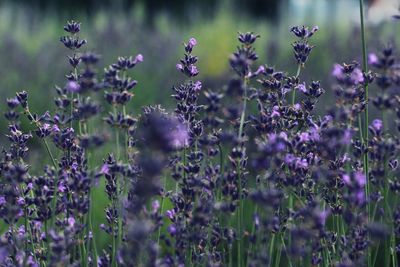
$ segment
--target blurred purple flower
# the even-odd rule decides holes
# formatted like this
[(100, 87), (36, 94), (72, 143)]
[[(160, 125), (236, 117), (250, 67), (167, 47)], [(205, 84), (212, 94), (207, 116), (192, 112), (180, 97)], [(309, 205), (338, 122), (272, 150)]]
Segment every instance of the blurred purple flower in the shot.
[(326, 220), (330, 214), (330, 210), (324, 210), (319, 212), (318, 213), (317, 215), (318, 219), (318, 223), (321, 225), (325, 225), (326, 221)]
[(197, 40), (194, 38), (190, 38), (188, 42), (188, 45), (192, 48), (197, 45)]
[(176, 149), (179, 149), (184, 147), (188, 145), (189, 138), (189, 134), (187, 129), (185, 125), (180, 123), (174, 127), (168, 134), (170, 142), (170, 145)]
[(343, 78), (344, 75), (342, 66), (341, 65), (336, 63), (333, 68), (332, 74), (335, 78), (339, 80)]
[(364, 187), (366, 183), (366, 178), (364, 173), (362, 172), (358, 171), (354, 173), (354, 178), (357, 183), (360, 187)]
[(160, 208), (160, 204), (158, 200), (154, 200), (152, 203), (152, 210), (154, 213), (158, 212), (159, 208)]
[(69, 92), (75, 93), (80, 91), (80, 86), (77, 82), (73, 81), (68, 81), (65, 87), (65, 89)]
[(144, 58), (142, 54), (139, 54), (135, 57), (135, 61), (138, 62), (143, 62)]
[(183, 70), (183, 65), (179, 63), (177, 64), (176, 65), (176, 69), (179, 70)]
[(172, 235), (174, 235), (177, 231), (177, 230), (174, 224), (172, 224), (168, 226), (167, 231)]
[(376, 54), (374, 53), (370, 53), (368, 56), (368, 60), (369, 64), (374, 65), (377, 63), (378, 63), (379, 60)]
[(74, 227), (75, 223), (75, 219), (73, 217), (69, 217), (68, 219), (68, 223), (69, 227), (72, 227), (70, 228)]
[(351, 184), (351, 180), (349, 175), (347, 174), (343, 174), (342, 179), (346, 185), (350, 185)]

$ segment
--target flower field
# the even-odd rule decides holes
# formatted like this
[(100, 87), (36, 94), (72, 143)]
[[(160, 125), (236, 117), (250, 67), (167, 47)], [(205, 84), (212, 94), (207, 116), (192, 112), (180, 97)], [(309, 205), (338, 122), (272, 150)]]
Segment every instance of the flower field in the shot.
[[(226, 52), (230, 73), (219, 72), (215, 83), (202, 79), (201, 57), (196, 54), (203, 44), (194, 36), (181, 41), (180, 56), (171, 67), (178, 80), (163, 81), (163, 91), (150, 98), (162, 101), (133, 107), (134, 100), (147, 92), (141, 83), (160, 77), (158, 63), (153, 62), (149, 73), (141, 77), (146, 59), (139, 46), (133, 55), (117, 57), (109, 66), (85, 36), (85, 24), (71, 20), (66, 23), (57, 48), (66, 50), (67, 56), (62, 63), (69, 68), (62, 83), (55, 86), (52, 102), (46, 103), (50, 96), (37, 92), (17, 90), (3, 102), (4, 110), (0, 163), (0, 266), (277, 266), (398, 267), (400, 258), (400, 139), (400, 60), (393, 41), (372, 50), (366, 36), (373, 34), (364, 22), (364, 5), (360, 0), (359, 46), (355, 57), (344, 63), (338, 63), (344, 56), (335, 53), (337, 60), (329, 63), (332, 70), (328, 77), (313, 77), (313, 69), (317, 72), (318, 64), (308, 68), (310, 62), (322, 62), (324, 53), (314, 41), (325, 31), (319, 26), (294, 26), (287, 30), (286, 41), (291, 57), (284, 62), (261, 62), (257, 44), (264, 36), (254, 32), (238, 32), (235, 51), (207, 50), (210, 58)], [(400, 16), (393, 16), (390, 23), (399, 24)], [(290, 66), (281, 71), (276, 65)], [(327, 94), (330, 101), (321, 101)], [(373, 40), (381, 37), (374, 32)]]

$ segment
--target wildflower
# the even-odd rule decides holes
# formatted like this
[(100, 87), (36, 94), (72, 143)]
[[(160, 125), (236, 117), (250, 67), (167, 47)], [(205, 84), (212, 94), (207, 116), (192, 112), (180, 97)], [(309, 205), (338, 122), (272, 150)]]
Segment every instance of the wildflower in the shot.
[(369, 127), (369, 129), (374, 135), (378, 135), (382, 132), (383, 126), (383, 122), (380, 120), (378, 119), (377, 119), (373, 120), (373, 121)]
[(195, 92), (196, 91), (197, 92), (201, 90), (202, 86), (202, 85), (201, 81), (196, 81), (194, 84), (193, 88)]
[(64, 25), (64, 30), (67, 32), (74, 34), (78, 33), (80, 30), (81, 24), (72, 20), (70, 22), (69, 20), (65, 26)]
[(379, 60), (376, 54), (372, 53), (371, 52), (368, 56), (368, 63), (372, 65), (376, 65), (377, 64)]
[(252, 32), (249, 32), (245, 33), (239, 33), (238, 38), (239, 41), (243, 44), (247, 46), (252, 45), (256, 40), (256, 39), (260, 37), (260, 36), (261, 35), (255, 34)]
[(77, 82), (73, 81), (68, 81), (65, 87), (65, 89), (69, 92), (71, 92), (76, 93), (80, 91), (80, 86)]
[(135, 61), (138, 62), (143, 62), (144, 58), (142, 54), (139, 54), (135, 57)]
[(290, 31), (297, 37), (299, 38), (299, 40), (293, 43), (292, 46), (294, 50), (295, 59), (297, 60), (298, 64), (299, 64), (303, 65), (307, 60), (310, 53), (314, 46), (309, 45), (308, 40), (309, 38), (313, 36), (316, 31), (318, 31), (318, 26), (314, 26), (310, 31), (306, 26), (299, 27), (301, 26), (294, 26), (296, 27), (292, 27)]

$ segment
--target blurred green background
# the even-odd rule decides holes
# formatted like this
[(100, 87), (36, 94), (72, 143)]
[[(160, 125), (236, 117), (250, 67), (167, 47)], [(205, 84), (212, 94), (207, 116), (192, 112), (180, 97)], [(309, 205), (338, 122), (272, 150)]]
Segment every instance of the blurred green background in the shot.
[[(63, 86), (69, 69), (66, 57), (69, 53), (58, 39), (63, 34), (63, 26), (67, 20), (73, 19), (82, 22), (81, 37), (89, 41), (84, 50), (94, 51), (102, 56), (98, 70), (100, 76), (104, 67), (114, 62), (118, 56), (143, 54), (145, 60), (130, 73), (139, 83), (135, 90), (135, 96), (128, 109), (137, 114), (143, 105), (158, 104), (172, 108), (171, 87), (185, 78), (174, 68), (183, 53), (182, 42), (193, 36), (199, 41), (194, 53), (199, 56), (200, 79), (205, 89), (221, 90), (233, 74), (229, 69), (228, 58), (237, 45), (237, 32), (253, 31), (262, 35), (255, 46), (260, 57), (256, 65), (265, 64), (293, 74), (297, 68), (291, 50), (291, 43), (294, 39), (289, 30), (292, 25), (319, 25), (320, 30), (311, 40), (316, 46), (301, 77), (306, 81), (320, 80), (327, 93), (323, 96), (318, 107), (319, 113), (335, 103), (330, 88), (332, 81), (330, 74), (334, 63), (361, 61), (358, 0), (238, 0), (168, 1), (156, 0), (146, 1), (121, 0), (117, 1), (73, 0), (12, 0), (0, 1), (0, 113), (5, 112), (5, 99), (11, 97), (18, 91), (25, 90), (29, 92), (29, 102), (32, 111), (40, 113), (53, 109), (54, 85)], [(390, 18), (397, 12), (397, 0), (369, 1), (367, 34), (369, 51), (377, 51), (387, 43), (399, 43), (400, 24)], [(33, 173), (40, 171), (43, 165), (43, 146), (34, 140), (30, 156)], [(106, 202), (101, 185), (96, 190), (95, 222), (104, 220), (103, 208)], [(8, 146), (5, 137), (8, 122), (2, 117), (0, 121), (0, 148)], [(105, 234), (98, 236), (99, 246), (104, 246)], [(109, 147), (101, 153), (95, 153), (101, 158), (109, 151)]]

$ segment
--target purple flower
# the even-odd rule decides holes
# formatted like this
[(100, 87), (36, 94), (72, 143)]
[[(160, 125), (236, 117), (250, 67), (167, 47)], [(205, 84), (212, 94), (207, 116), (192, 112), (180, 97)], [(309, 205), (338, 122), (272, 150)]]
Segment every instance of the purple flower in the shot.
[(360, 187), (364, 187), (366, 183), (366, 178), (364, 173), (359, 171), (357, 171), (356, 173), (355, 171), (354, 178), (355, 180)]
[(370, 53), (368, 56), (368, 60), (369, 64), (374, 65), (377, 63), (378, 63), (379, 59), (375, 53)]
[(168, 134), (169, 138), (168, 139), (170, 143), (170, 146), (176, 149), (179, 149), (184, 147), (188, 145), (189, 138), (189, 134), (187, 129), (185, 125), (180, 123), (181, 124), (176, 125), (173, 129), (172, 128)]
[(75, 219), (73, 217), (69, 217), (68, 220), (68, 226), (72, 228), (73, 226), (74, 228), (75, 223)]
[(381, 120), (377, 119), (373, 120), (373, 121), (371, 125), (373, 128), (373, 129), (377, 131), (381, 131), (383, 127), (383, 124)]
[(194, 38), (190, 38), (188, 42), (188, 46), (189, 44), (192, 48), (197, 45), (197, 40)]
[(100, 174), (104, 174), (108, 175), (110, 170), (109, 171), (109, 167), (107, 163), (105, 164), (103, 164), (100, 171)]
[(291, 154), (287, 154), (285, 157), (285, 161), (287, 164), (291, 164), (295, 162), (296, 158), (295, 156)]
[(300, 134), (299, 137), (299, 141), (305, 143), (309, 141), (310, 140), (310, 136), (308, 132), (304, 132)]
[(316, 125), (315, 127), (311, 127), (309, 131), (310, 136), (310, 140), (315, 141), (315, 142), (320, 140), (320, 136), (319, 129)]
[(352, 72), (351, 77), (354, 82), (354, 84), (359, 84), (363, 82), (364, 82), (364, 77), (362, 71), (358, 68), (357, 68)]
[(332, 74), (336, 79), (340, 80), (344, 77), (343, 68), (341, 65), (336, 63), (333, 68)]
[(60, 132), (60, 130), (58, 126), (59, 125), (54, 124), (51, 129), (51, 132), (56, 133)]
[(135, 57), (135, 61), (138, 62), (143, 62), (144, 58), (142, 54), (139, 54)]
[(176, 65), (176, 69), (179, 70), (183, 70), (183, 65), (179, 63), (177, 64)]
[(303, 83), (299, 84), (296, 88), (298, 90), (304, 93), (308, 92), (307, 91), (305, 83)]
[(196, 66), (195, 65), (191, 65), (188, 67), (190, 75), (192, 76), (196, 76), (200, 73), (199, 72)]
[(6, 200), (4, 196), (0, 196), (0, 206), (4, 205), (5, 203), (6, 205)]
[(51, 128), (50, 124), (46, 123), (45, 122), (42, 126), (43, 129), (46, 130), (50, 129)]
[(42, 223), (39, 221), (34, 221), (33, 226), (34, 229), (39, 231), (42, 227)]
[(297, 158), (296, 161), (296, 168), (305, 169), (307, 169), (309, 165), (308, 164), (307, 159), (305, 159)]
[(279, 111), (279, 106), (274, 106), (272, 110), (271, 115), (273, 117), (280, 117), (281, 115)]
[(266, 69), (265, 69), (264, 65), (261, 65), (261, 67), (260, 65), (254, 74), (254, 76), (256, 76), (260, 74), (264, 74), (266, 73)]
[(73, 81), (68, 81), (65, 87), (65, 89), (69, 92), (75, 93), (80, 91), (80, 86), (77, 82)]
[(172, 210), (167, 210), (165, 214), (169, 219), (173, 220), (174, 217), (176, 213), (174, 209), (170, 209)]
[(356, 199), (358, 203), (364, 203), (365, 201), (365, 194), (363, 190), (358, 190), (360, 191), (357, 191), (356, 195)]
[(172, 235), (174, 235), (177, 231), (177, 230), (174, 224), (172, 224), (168, 226), (167, 231)]
[(202, 86), (202, 85), (201, 81), (196, 81), (193, 86), (193, 89), (197, 92), (201, 90)]
[(17, 204), (23, 206), (21, 205), (25, 205), (25, 199), (22, 197), (18, 197), (17, 202)]
[(1, 264), (5, 262), (7, 259), (9, 255), (9, 253), (6, 246), (1, 246), (0, 249), (0, 262)]
[(26, 264), (28, 265), (26, 266), (33, 267), (39, 267), (39, 264), (35, 262), (34, 257), (30, 255), (27, 260)]
[(25, 226), (23, 225), (21, 225), (18, 229), (18, 230), (17, 234), (19, 238), (23, 238), (24, 237), (26, 232), (25, 230)]
[(318, 223), (321, 225), (325, 225), (326, 221), (326, 220), (330, 214), (330, 210), (324, 210), (317, 213), (318, 220)]
[(344, 132), (343, 138), (342, 140), (343, 144), (347, 145), (351, 144), (351, 142), (353, 134), (351, 129), (346, 129)]
[(260, 35), (256, 34), (255, 34), (252, 32), (247, 32), (245, 33), (239, 33), (238, 40), (243, 44), (247, 46), (249, 46), (255, 42), (258, 37), (259, 39)]
[(260, 223), (260, 218), (258, 214), (255, 214), (254, 217), (254, 223), (257, 228), (259, 227)]
[(342, 179), (346, 185), (350, 185), (351, 184), (351, 180), (349, 175), (347, 174), (343, 174)]
[(62, 193), (66, 191), (67, 188), (66, 187), (64, 184), (65, 183), (60, 183), (58, 186), (58, 192)]
[(157, 213), (160, 207), (160, 204), (158, 200), (154, 200), (152, 203), (152, 209), (153, 213)]

